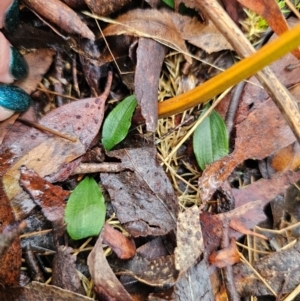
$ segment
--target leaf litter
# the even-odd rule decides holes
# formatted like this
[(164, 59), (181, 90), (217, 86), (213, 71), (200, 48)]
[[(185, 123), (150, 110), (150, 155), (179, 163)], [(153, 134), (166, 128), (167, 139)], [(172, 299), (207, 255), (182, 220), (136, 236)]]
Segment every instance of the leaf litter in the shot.
[[(187, 121), (192, 115), (199, 115), (196, 109), (159, 122), (160, 140), (157, 153), (152, 142), (146, 147), (135, 141), (139, 135), (151, 141), (150, 136), (144, 136), (142, 127), (132, 133), (117, 149), (106, 154), (104, 159), (113, 165), (120, 162), (123, 167), (116, 172), (108, 168), (106, 172), (94, 174), (106, 190), (105, 195), (108, 208), (108, 222), (99, 236), (91, 244), (91, 238), (83, 242), (62, 241), (61, 230), (53, 226), (52, 244), (56, 251), (54, 262), (51, 286), (32, 282), (25, 287), (1, 288), (0, 295), (3, 300), (25, 298), (24, 300), (51, 298), (58, 300), (92, 300), (72, 292), (83, 292), (76, 271), (85, 252), (93, 249), (88, 258), (89, 272), (94, 283), (94, 291), (99, 299), (112, 300), (133, 300), (133, 295), (127, 285), (133, 278), (139, 281), (136, 286), (146, 285), (147, 289), (137, 294), (148, 294), (148, 300), (214, 300), (213, 291), (218, 292), (219, 282), (210, 279), (217, 270), (214, 265), (221, 267), (234, 263), (241, 258), (233, 239), (231, 246), (233, 256), (228, 259), (229, 249), (222, 248), (215, 257), (210, 257), (219, 247), (224, 235), (223, 225), (230, 218), (234, 223), (227, 234), (237, 239), (246, 234), (249, 240), (253, 233), (249, 229), (266, 220), (265, 205), (279, 193), (283, 193), (290, 184), (299, 180), (298, 173), (285, 170), (283, 174), (276, 174), (269, 180), (260, 180), (243, 189), (227, 188), (225, 195), (234, 197), (236, 208), (228, 212), (211, 215), (196, 206), (189, 208), (192, 204), (200, 204), (197, 183), (200, 173), (197, 168), (189, 140), (173, 157), (172, 166), (164, 160), (166, 149), (173, 147), (172, 143), (180, 140), (191, 126)], [(105, 105), (111, 80), (109, 79), (105, 92), (99, 96), (104, 87), (97, 86), (106, 67), (105, 62), (94, 83), (89, 82), (93, 98), (83, 96), (89, 95), (85, 89), (79, 100), (53, 110), (40, 119), (39, 123), (77, 138), (77, 142), (68, 141), (15, 122), (4, 138), (1, 148), (1, 209), (1, 225), (2, 235), (6, 235), (5, 225), (15, 225), (15, 219), (30, 218), (30, 213), (37, 212), (36, 203), (41, 207), (42, 214), (54, 223), (61, 219), (67, 190), (73, 190), (80, 179), (71, 175), (88, 149), (98, 145), (100, 138), (98, 134), (101, 126), (105, 108), (112, 110), (114, 100)], [(247, 109), (237, 117), (243, 119), (237, 126), (237, 135), (234, 153), (220, 163), (214, 163), (205, 170), (200, 181), (202, 200), (213, 213), (216, 207), (214, 198), (213, 191), (229, 178), (233, 171), (248, 158), (263, 159), (272, 154), (271, 167), (276, 166), (277, 150), (292, 145), (296, 140), (271, 100), (259, 100), (252, 111)], [(225, 40), (209, 21), (207, 27), (197, 20), (168, 11), (132, 10), (118, 18), (129, 18), (127, 22), (141, 18), (134, 34), (143, 27), (150, 17), (149, 12), (155, 16), (152, 25), (159, 20), (166, 21), (158, 27), (162, 35), (159, 40), (165, 40), (165, 23), (171, 24), (176, 40), (170, 43), (184, 53), (167, 58), (168, 67), (163, 66), (163, 71), (175, 69), (173, 76), (178, 78), (185, 61), (192, 62), (187, 55), (191, 49), (185, 45), (184, 39), (203, 49), (208, 53), (231, 48), (227, 46)], [(137, 98), (144, 99), (144, 94), (151, 93), (149, 108), (145, 108), (145, 101), (140, 102), (149, 131), (153, 131), (157, 116), (153, 115), (156, 106), (154, 102), (158, 84), (162, 99), (199, 84), (198, 79), (187, 71), (188, 84), (184, 87), (184, 80), (165, 82), (157, 77), (163, 60), (159, 60), (151, 79)], [(268, 273), (268, 265), (280, 270), (283, 264), (297, 270), (297, 265), (292, 261), (283, 263), (283, 258), (294, 256), (297, 245), (285, 251), (280, 251), (258, 260), (253, 265), (260, 274), (273, 284), (276, 292), (290, 293), (296, 286), (296, 281), (282, 287), (286, 278)], [(1, 284), (17, 286), (20, 274), (21, 260), (20, 242), (17, 237), (0, 258), (3, 269), (0, 275)], [(243, 263), (233, 266), (233, 278), (241, 295), (270, 295), (270, 290), (256, 281), (245, 287), (244, 282), (254, 278), (242, 258)], [(283, 210), (297, 219), (297, 214), (291, 210), (294, 204), (289, 189)], [(142, 66), (138, 63), (135, 81), (135, 93), (143, 81)], [(264, 228), (256, 228), (264, 234), (253, 234), (256, 238), (262, 235), (279, 240), (280, 234), (271, 234)], [(76, 33), (94, 38), (90, 31), (81, 32), (85, 27), (80, 19)], [(110, 94), (118, 98), (117, 84), (115, 75)], [(66, 32), (75, 32), (66, 17), (63, 27)], [(152, 50), (148, 53), (143, 50), (140, 62), (154, 55)], [(119, 34), (123, 32), (118, 26), (110, 25), (111, 33)], [(158, 158), (164, 162), (166, 171), (174, 184), (174, 189), (159, 162)], [(64, 190), (46, 181), (63, 182)], [(285, 240), (289, 240), (298, 233), (294, 229), (291, 236), (286, 235)], [(192, 41), (195, 30), (201, 41)], [(46, 71), (46, 66), (37, 77), (37, 83)], [(49, 20), (62, 28), (57, 18)], [(147, 32), (147, 37), (157, 38), (157, 34)], [(26, 112), (28, 117), (35, 119), (33, 112)], [(43, 15), (41, 8), (35, 7), (37, 13)], [(89, 61), (89, 54), (79, 53)], [(86, 294), (90, 295), (91, 289), (85, 286)], [(273, 122), (265, 118), (272, 113)], [(48, 58), (54, 56), (51, 52), (44, 55)], [(59, 277), (65, 275), (71, 275), (71, 279)], [(185, 1), (188, 7), (196, 4)], [(294, 156), (294, 149), (287, 154)], [(70, 11), (62, 7), (62, 13)], [(207, 34), (211, 43), (207, 46)], [(95, 4), (86, 1), (90, 7)], [(87, 277), (81, 273), (81, 280)], [(175, 63), (169, 68), (173, 58)], [(79, 50), (72, 44), (75, 52)], [(10, 241), (4, 236), (3, 241)], [(88, 61), (81, 60), (83, 65)]]

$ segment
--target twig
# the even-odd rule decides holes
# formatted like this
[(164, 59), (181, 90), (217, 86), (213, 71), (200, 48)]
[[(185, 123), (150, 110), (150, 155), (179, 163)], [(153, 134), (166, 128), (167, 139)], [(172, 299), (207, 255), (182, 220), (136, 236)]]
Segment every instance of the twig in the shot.
[[(226, 288), (228, 300), (231, 301), (239, 301), (240, 299), (239, 295), (234, 284), (233, 271), (232, 265), (229, 265), (222, 269), (223, 270), (224, 278), (224, 283)], [(223, 231), (221, 245), (222, 249), (227, 248), (229, 244), (229, 222), (226, 218), (223, 224)]]
[(77, 137), (72, 137), (66, 134), (61, 133), (57, 131), (42, 125), (36, 122), (31, 121), (26, 119), (24, 119), (20, 117), (18, 117), (17, 120), (23, 123), (31, 126), (42, 131), (50, 133), (57, 136), (68, 140), (75, 143), (76, 141), (77, 143)]

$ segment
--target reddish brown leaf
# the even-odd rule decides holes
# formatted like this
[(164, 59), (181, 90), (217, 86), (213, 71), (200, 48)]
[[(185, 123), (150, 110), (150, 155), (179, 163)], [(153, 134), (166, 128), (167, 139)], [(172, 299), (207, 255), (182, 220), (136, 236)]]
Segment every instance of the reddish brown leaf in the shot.
[(101, 173), (101, 180), (111, 197), (112, 203), (118, 218), (129, 233), (133, 236), (163, 235), (175, 229), (176, 225), (176, 216), (178, 208), (178, 202), (168, 178), (158, 163), (156, 156), (156, 149), (148, 147), (136, 149), (125, 149), (109, 152), (108, 155), (119, 159), (124, 163), (128, 163), (131, 168), (116, 174)]
[(57, 0), (53, 0), (45, 5), (45, 2), (42, 0), (24, 0), (23, 3), (35, 12), (48, 20), (67, 32), (73, 34), (78, 34), (86, 38), (93, 40), (95, 39), (93, 32), (88, 28), (86, 24), (82, 22), (82, 21), (73, 10), (63, 3)]
[[(242, 5), (248, 8), (264, 18), (276, 34), (279, 35), (288, 30), (289, 28), (284, 16), (283, 15), (276, 0), (238, 0)], [(300, 54), (299, 50), (296, 50), (292, 52), (298, 59), (300, 58)]]
[(244, 225), (240, 219), (234, 218), (230, 220), (230, 222), (229, 226), (236, 231), (237, 231), (245, 235), (250, 235), (258, 237), (265, 240), (269, 240), (268, 239), (267, 237), (263, 235), (250, 230)]
[(91, 276), (93, 280), (94, 284), (94, 288), (100, 301), (102, 297), (108, 298), (104, 300), (128, 301), (132, 301), (131, 297), (121, 284), (111, 269), (103, 252), (102, 241), (102, 236), (100, 235), (93, 249), (88, 257), (88, 264)]
[(136, 251), (135, 244), (133, 240), (127, 237), (119, 231), (115, 229), (107, 223), (106, 223), (102, 231), (103, 243), (104, 243), (111, 247), (112, 249), (117, 255), (120, 259), (129, 259), (133, 257), (135, 255)]
[(157, 125), (157, 107), (158, 109), (157, 95), (159, 80), (161, 69), (164, 59), (166, 52), (166, 48), (162, 45), (155, 41), (148, 39), (140, 38), (137, 51), (137, 63), (135, 75), (135, 94), (141, 109), (142, 114), (146, 122), (147, 131), (151, 132), (155, 132)]
[(213, 264), (219, 268), (223, 268), (230, 265), (234, 265), (236, 263), (240, 262), (240, 258), (236, 244), (235, 239), (231, 239), (230, 244), (225, 248), (219, 251), (212, 253), (209, 257), (209, 261), (212, 265)]
[(103, 94), (99, 97), (79, 100), (55, 109), (41, 119), (40, 124), (63, 133), (69, 133), (70, 136), (79, 138), (76, 143), (64, 139), (55, 137), (49, 137), (49, 135), (33, 128), (30, 129), (26, 126), (21, 127), (26, 129), (25, 133), (7, 137), (2, 146), (2, 150), (7, 147), (13, 149), (14, 153), (13, 159), (9, 162), (13, 163), (22, 157), (10, 170), (3, 178), (3, 182), (6, 188), (6, 191), (14, 209), (15, 215), (20, 216), (28, 214), (32, 208), (30, 205), (30, 199), (27, 207), (22, 206), (22, 201), (29, 198), (23, 195), (21, 196), (22, 191), (18, 184), (19, 174), (18, 168), (23, 164), (33, 169), (42, 177), (48, 176), (48, 180), (53, 182), (57, 180), (57, 176), (61, 172), (65, 171), (67, 178), (81, 161), (77, 159), (76, 164), (71, 166), (65, 165), (85, 153), (86, 150), (99, 131), (102, 121), (104, 112), (105, 102), (108, 95), (113, 75), (109, 72), (106, 88)]
[(238, 207), (251, 202), (258, 200), (263, 201), (265, 205), (278, 194), (283, 194), (286, 189), (293, 183), (298, 181), (300, 178), (300, 172), (287, 171), (287, 172), (281, 174), (277, 174), (272, 177), (272, 179), (261, 179), (246, 187), (241, 189), (233, 189), (232, 191), (235, 201), (236, 207)]
[[(22, 253), (20, 245), (20, 240), (18, 236), (17, 236), (6, 250), (4, 254), (0, 255), (0, 267), (1, 265), (0, 274), (0, 286), (13, 286), (18, 285), (22, 260)], [(1, 180), (0, 182), (0, 233), (3, 232), (6, 227), (15, 222), (15, 218), (12, 211), (10, 203), (6, 195)], [(8, 151), (0, 154), (0, 176), (4, 176), (3, 175), (9, 166), (12, 155)]]
[[(240, 163), (249, 158), (258, 159), (262, 159), (272, 154), (280, 149), (289, 145), (295, 142), (295, 137), (282, 115), (271, 99), (269, 99), (249, 114), (247, 118), (237, 126), (237, 135), (234, 152), (228, 156), (224, 157), (220, 160), (213, 163), (207, 167), (199, 181), (199, 187), (201, 187), (201, 199), (204, 201), (208, 201), (213, 193), (228, 177), (236, 166)], [(269, 119), (266, 119), (266, 116), (273, 116)]]
[(20, 182), (21, 186), (28, 192), (36, 204), (40, 206), (45, 217), (50, 221), (59, 223), (63, 225), (65, 203), (65, 199), (70, 195), (69, 191), (63, 190), (60, 186), (56, 186), (46, 181), (42, 178), (35, 172), (32, 170), (28, 169), (23, 165), (20, 170), (21, 171)]

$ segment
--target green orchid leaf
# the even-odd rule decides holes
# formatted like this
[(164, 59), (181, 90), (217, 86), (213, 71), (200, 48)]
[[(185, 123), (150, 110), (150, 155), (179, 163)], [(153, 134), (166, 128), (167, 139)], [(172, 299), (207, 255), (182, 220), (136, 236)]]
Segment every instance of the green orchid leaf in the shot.
[[(228, 136), (226, 126), (224, 121), (220, 115), (215, 111), (213, 110), (211, 114), (205, 118), (201, 124), (197, 127), (194, 133), (193, 140), (193, 148), (198, 164), (203, 171), (207, 165), (219, 159), (228, 154), (229, 150), (228, 141)], [(209, 106), (206, 106), (199, 118), (208, 110)]]
[(106, 210), (105, 201), (101, 191), (98, 185), (94, 179), (90, 177), (87, 177), (79, 183), (70, 196), (65, 210), (65, 221), (67, 224), (67, 231), (72, 239), (77, 240), (91, 236), (97, 236), (100, 232), (104, 224), (105, 220)]
[(163, 0), (164, 3), (170, 7), (174, 9), (175, 6), (174, 1), (175, 0)]
[(126, 98), (115, 107), (110, 113), (105, 120), (103, 125), (102, 134), (102, 143), (107, 151), (111, 150), (113, 147), (124, 139), (128, 133), (131, 123), (131, 119), (137, 103), (136, 97), (133, 95)]

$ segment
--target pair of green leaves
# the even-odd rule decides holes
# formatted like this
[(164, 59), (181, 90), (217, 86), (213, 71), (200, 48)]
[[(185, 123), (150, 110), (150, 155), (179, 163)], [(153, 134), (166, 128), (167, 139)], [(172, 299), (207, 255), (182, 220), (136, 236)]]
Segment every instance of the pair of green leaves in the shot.
[[(90, 177), (86, 177), (83, 181), (82, 180), (72, 193), (68, 201), (65, 211), (65, 220), (67, 224), (67, 231), (72, 239), (76, 240), (91, 236), (95, 236), (99, 234), (104, 224), (106, 211), (105, 201), (98, 185), (94, 179)], [(106, 150), (111, 150), (114, 146), (125, 138), (130, 127), (132, 115), (137, 104), (136, 96), (129, 96), (117, 105), (111, 112), (106, 119), (103, 125), (102, 138), (102, 142)]]
[[(228, 154), (229, 150), (228, 141), (228, 136), (226, 126), (223, 119), (217, 112), (213, 110), (210, 115), (206, 117), (203, 121), (196, 129), (194, 133), (193, 140), (193, 148), (196, 158), (198, 164), (203, 171), (207, 165), (219, 159)], [(208, 104), (203, 111), (199, 118), (201, 118), (209, 108)]]

